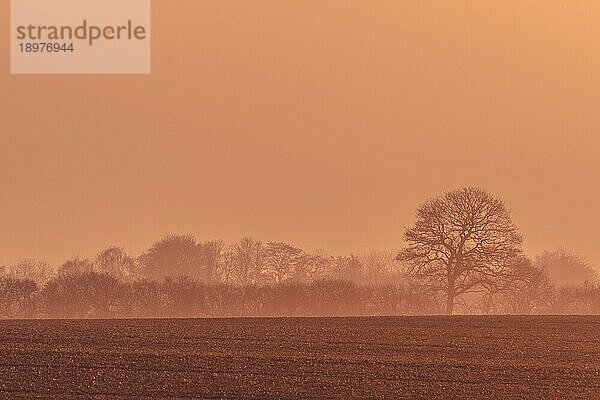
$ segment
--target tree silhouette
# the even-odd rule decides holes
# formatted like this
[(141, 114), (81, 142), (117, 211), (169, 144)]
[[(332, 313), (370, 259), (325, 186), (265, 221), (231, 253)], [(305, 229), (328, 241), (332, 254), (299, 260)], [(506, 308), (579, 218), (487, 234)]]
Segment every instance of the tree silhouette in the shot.
[(224, 260), (224, 250), (225, 246), (222, 241), (214, 240), (215, 241), (210, 241), (199, 244), (202, 261), (204, 268), (205, 281), (211, 283), (216, 282), (218, 276), (223, 266)]
[(185, 275), (195, 279), (206, 280), (206, 267), (203, 262), (203, 255), (200, 247), (193, 236), (189, 235), (168, 235), (154, 244), (145, 252), (139, 257), (141, 268), (145, 278), (162, 280), (166, 277), (177, 277)]
[(341, 279), (346, 281), (357, 282), (362, 281), (363, 271), (363, 266), (359, 258), (353, 255), (348, 256), (340, 257), (334, 257), (331, 261), (330, 268), (332, 275), (333, 279)]
[(88, 272), (77, 274), (62, 274), (49, 281), (43, 289), (46, 311), (50, 317), (71, 318), (108, 318), (114, 316), (116, 307), (123, 296), (123, 284), (116, 278), (105, 273)]
[(77, 275), (95, 271), (94, 270), (94, 264), (87, 259), (77, 257), (66, 261), (61, 265), (57, 271), (59, 275)]
[(263, 282), (265, 272), (264, 270), (265, 256), (264, 246), (262, 242), (250, 237), (243, 237), (233, 248), (233, 252), (232, 261), (235, 267), (234, 272), (237, 275), (236, 278), (238, 284), (257, 284)]
[(483, 296), (482, 307), (482, 311), (487, 314), (541, 314), (547, 312), (554, 298), (555, 290), (548, 275), (545, 271), (534, 266), (529, 259), (521, 257), (519, 262), (514, 263), (512, 274), (503, 277), (504, 283), (498, 285), (497, 290), (492, 291)]
[(599, 281), (598, 273), (588, 264), (587, 260), (577, 255), (560, 248), (559, 250), (551, 252), (546, 251), (536, 257), (535, 264), (538, 268), (542, 269), (547, 273), (554, 284), (558, 286), (571, 286), (582, 285), (586, 283), (593, 283)]
[(304, 252), (297, 263), (292, 280), (300, 282), (312, 282), (330, 276), (331, 262), (330, 258), (322, 254), (309, 254)]
[(396, 260), (407, 263), (411, 273), (427, 280), (432, 287), (445, 293), (447, 314), (452, 314), (456, 297), (470, 292), (495, 289), (499, 277), (510, 274), (515, 260), (521, 253), (522, 239), (507, 210), (502, 201), (480, 189), (474, 188), (465, 188), (448, 192), (441, 196), (430, 200), (417, 209), (415, 225), (404, 232), (407, 246), (399, 252)]
[(7, 318), (32, 317), (34, 310), (34, 305), (32, 297), (38, 287), (34, 281), (27, 279), (21, 279), (6, 277), (0, 278), (0, 318)]
[(139, 278), (139, 272), (135, 260), (126, 253), (123, 248), (114, 246), (107, 248), (99, 253), (95, 258), (94, 263), (96, 270), (127, 281), (135, 280)]
[(404, 278), (398, 264), (395, 260), (396, 252), (389, 250), (376, 250), (359, 255), (359, 259), (363, 269), (362, 278), (362, 283), (380, 283), (401, 282)]
[(273, 276), (275, 283), (280, 284), (287, 280), (291, 279), (294, 274), (294, 271), (303, 254), (302, 250), (282, 242), (268, 242), (265, 248), (265, 257), (266, 265), (270, 274)]
[(32, 259), (25, 259), (15, 264), (10, 266), (7, 271), (7, 275), (22, 280), (31, 280), (41, 287), (53, 276), (55, 271), (47, 264), (44, 262), (37, 261)]

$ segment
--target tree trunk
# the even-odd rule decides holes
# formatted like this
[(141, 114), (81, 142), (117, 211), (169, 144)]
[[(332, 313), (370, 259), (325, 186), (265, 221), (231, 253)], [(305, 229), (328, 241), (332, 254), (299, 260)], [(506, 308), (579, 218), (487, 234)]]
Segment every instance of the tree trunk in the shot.
[(453, 311), (455, 292), (454, 293), (454, 288), (453, 286), (448, 288), (447, 294), (446, 311), (446, 315), (452, 315)]

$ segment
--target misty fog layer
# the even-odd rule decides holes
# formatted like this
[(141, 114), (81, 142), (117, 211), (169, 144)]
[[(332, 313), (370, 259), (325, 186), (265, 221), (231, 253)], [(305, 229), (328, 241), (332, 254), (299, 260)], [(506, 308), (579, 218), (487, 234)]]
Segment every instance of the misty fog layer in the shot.
[(521, 236), (502, 200), (480, 189), (465, 188), (445, 193), (422, 204), (417, 210), (414, 226), (406, 228), (403, 246), (397, 251), (375, 251), (361, 255), (334, 256), (321, 252), (309, 252), (283, 242), (263, 242), (248, 236), (233, 244), (216, 241), (199, 242), (191, 235), (167, 235), (138, 256), (131, 256), (121, 247), (113, 246), (102, 250), (94, 259), (74, 258), (65, 261), (56, 270), (45, 263), (29, 259), (0, 269), (0, 318), (127, 318), (172, 317), (386, 315), (453, 314), (583, 314), (600, 313), (600, 286), (597, 274), (583, 258), (565, 250), (547, 251), (532, 260), (523, 252)]

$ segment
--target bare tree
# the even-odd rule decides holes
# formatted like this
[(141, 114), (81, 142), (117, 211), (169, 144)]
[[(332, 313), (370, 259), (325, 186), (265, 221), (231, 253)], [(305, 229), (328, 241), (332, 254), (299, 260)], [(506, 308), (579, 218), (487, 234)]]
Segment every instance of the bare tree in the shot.
[(97, 271), (106, 273), (119, 279), (131, 281), (139, 278), (139, 273), (137, 265), (133, 257), (129, 256), (122, 247), (111, 246), (105, 249), (96, 256), (94, 263)]
[(42, 291), (46, 310), (50, 317), (69, 318), (107, 318), (114, 317), (119, 303), (123, 298), (126, 285), (121, 283), (116, 277), (92, 271), (75, 274), (61, 274), (49, 281)]
[(265, 259), (266, 267), (271, 275), (273, 276), (275, 283), (280, 284), (292, 277), (295, 269), (303, 253), (301, 249), (292, 246), (282, 242), (268, 242), (265, 248)]
[(351, 254), (350, 256), (334, 257), (330, 260), (330, 271), (334, 279), (339, 279), (350, 282), (359, 283), (362, 281), (363, 273), (363, 266), (359, 258)]
[(573, 253), (562, 249), (551, 252), (546, 251), (536, 257), (535, 262), (536, 267), (546, 271), (553, 283), (558, 286), (581, 286), (587, 283), (596, 283), (600, 282), (598, 273), (591, 267), (586, 259)]
[(228, 285), (235, 283), (236, 277), (235, 249), (235, 246), (232, 245), (224, 246), (221, 253), (219, 266), (216, 272), (216, 279), (220, 282)]
[(94, 271), (94, 266), (92, 262), (85, 258), (75, 257), (77, 258), (70, 259), (66, 261), (61, 265), (57, 271), (59, 275), (77, 275), (92, 272)]
[(10, 266), (7, 271), (7, 275), (22, 280), (31, 280), (41, 287), (53, 276), (55, 271), (49, 265), (44, 262), (38, 261), (31, 259), (25, 259), (15, 264)]
[(359, 255), (359, 259), (363, 267), (363, 277), (364, 283), (368, 283), (372, 284), (377, 283), (384, 283), (388, 284), (393, 281), (398, 282), (403, 281), (402, 272), (399, 264), (395, 260), (397, 251), (387, 250), (375, 250), (370, 252)]
[(233, 252), (233, 260), (235, 267), (235, 274), (237, 279), (237, 283), (243, 285), (260, 283), (263, 281), (264, 269), (264, 246), (262, 242), (253, 238), (247, 237), (243, 237), (238, 243), (234, 245)]
[(7, 318), (32, 317), (34, 310), (34, 303), (32, 297), (38, 288), (35, 282), (28, 279), (24, 280), (11, 277), (0, 278), (0, 318)]
[(452, 314), (455, 302), (455, 298), (469, 292), (491, 290), (496, 287), (498, 278), (510, 273), (514, 259), (520, 255), (522, 239), (511, 219), (510, 214), (501, 200), (480, 189), (474, 188), (464, 188), (459, 190), (451, 191), (438, 198), (431, 199), (417, 209), (415, 225), (405, 231), (404, 237), (408, 245), (398, 253), (397, 260), (408, 264), (410, 273), (427, 280), (432, 287), (445, 293), (447, 314)]
[(168, 235), (154, 244), (139, 257), (142, 271), (146, 278), (162, 280), (166, 277), (171, 277), (188, 276), (194, 279), (206, 281), (206, 270), (201, 249), (193, 236), (189, 235)]
[(555, 293), (555, 289), (546, 271), (533, 266), (530, 260), (521, 256), (520, 261), (516, 262), (513, 268), (512, 274), (506, 276), (503, 284), (498, 285), (498, 289), (490, 292), (483, 296), (482, 307), (481, 311), (487, 314), (542, 314), (548, 311), (553, 301)]
[(223, 242), (218, 240), (214, 240), (199, 244), (201, 256), (202, 256), (205, 273), (206, 281), (210, 283), (216, 282), (218, 276), (223, 266), (224, 260), (224, 252), (225, 246)]
[(330, 257), (323, 254), (313, 254), (303, 253), (296, 262), (296, 266), (293, 273), (292, 280), (298, 282), (312, 282), (329, 276), (328, 273), (331, 266)]

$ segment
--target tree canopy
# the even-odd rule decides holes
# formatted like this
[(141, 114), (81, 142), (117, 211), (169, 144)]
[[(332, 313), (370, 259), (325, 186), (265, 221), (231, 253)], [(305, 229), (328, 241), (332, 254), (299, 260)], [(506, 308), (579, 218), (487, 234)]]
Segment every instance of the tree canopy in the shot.
[(469, 187), (448, 192), (439, 197), (431, 199), (417, 209), (415, 225), (405, 231), (406, 246), (398, 253), (397, 260), (407, 264), (411, 273), (427, 280), (432, 287), (445, 293), (446, 297), (446, 313), (452, 313), (456, 297), (473, 291), (492, 290), (502, 281), (501, 277), (510, 274), (515, 264), (520, 262), (522, 238), (511, 218), (510, 213), (502, 201), (481, 189)]

